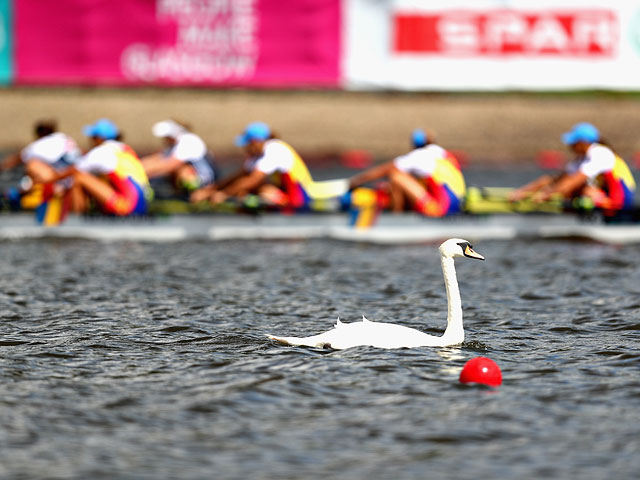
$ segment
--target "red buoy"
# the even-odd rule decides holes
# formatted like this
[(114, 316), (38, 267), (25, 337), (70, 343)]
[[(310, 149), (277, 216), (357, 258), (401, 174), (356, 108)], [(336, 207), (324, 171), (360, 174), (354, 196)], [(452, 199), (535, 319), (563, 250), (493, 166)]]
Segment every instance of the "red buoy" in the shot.
[(466, 362), (460, 374), (459, 381), (462, 383), (475, 383), (482, 384), (494, 387), (501, 385), (502, 381), (502, 375), (499, 366), (491, 359), (484, 357), (476, 357)]

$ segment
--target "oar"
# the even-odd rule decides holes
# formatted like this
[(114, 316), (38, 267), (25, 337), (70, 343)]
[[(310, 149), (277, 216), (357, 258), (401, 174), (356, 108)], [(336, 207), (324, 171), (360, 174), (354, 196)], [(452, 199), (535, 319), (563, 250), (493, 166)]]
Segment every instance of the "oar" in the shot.
[(41, 203), (35, 209), (36, 220), (38, 224), (46, 226), (54, 226), (63, 223), (70, 209), (70, 197), (68, 191), (62, 194), (56, 193), (54, 184), (49, 183), (42, 186), (42, 194)]

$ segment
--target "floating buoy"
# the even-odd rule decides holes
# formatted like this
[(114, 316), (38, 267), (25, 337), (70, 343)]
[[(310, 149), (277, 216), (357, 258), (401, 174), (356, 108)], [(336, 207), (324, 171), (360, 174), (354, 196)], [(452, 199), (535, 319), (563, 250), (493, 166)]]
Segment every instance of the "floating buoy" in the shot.
[(475, 383), (482, 384), (494, 387), (501, 385), (502, 381), (502, 375), (499, 366), (492, 360), (486, 357), (476, 357), (466, 362), (460, 374), (459, 381), (462, 383)]

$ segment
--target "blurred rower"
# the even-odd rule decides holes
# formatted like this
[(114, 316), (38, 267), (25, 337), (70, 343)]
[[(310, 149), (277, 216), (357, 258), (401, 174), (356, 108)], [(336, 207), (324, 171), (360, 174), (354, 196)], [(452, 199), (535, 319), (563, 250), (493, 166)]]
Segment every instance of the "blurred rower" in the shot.
[(45, 183), (50, 181), (56, 173), (70, 166), (80, 157), (81, 153), (75, 141), (63, 133), (57, 131), (57, 123), (53, 120), (42, 120), (35, 123), (34, 132), (36, 140), (23, 148), (19, 154), (9, 155), (0, 165), (0, 170), (6, 170), (16, 167), (22, 163), (24, 164), (26, 173), (30, 176), (34, 183)]
[(141, 163), (133, 149), (119, 140), (122, 138), (118, 127), (108, 119), (101, 119), (84, 128), (84, 133), (90, 140), (92, 147), (87, 154), (80, 158), (74, 166), (58, 176), (58, 178), (72, 177), (74, 182), (71, 188), (71, 210), (78, 213), (88, 211), (88, 199), (95, 201), (105, 213), (121, 216), (146, 213), (149, 201), (152, 195), (147, 176)]
[(556, 196), (566, 199), (585, 197), (591, 200), (594, 206), (607, 210), (619, 210), (632, 207), (634, 200), (635, 181), (628, 166), (603, 140), (597, 128), (592, 124), (584, 122), (577, 124), (562, 136), (562, 140), (576, 155), (574, 160), (567, 164), (564, 172), (557, 176), (545, 175), (514, 191), (509, 196), (510, 201), (517, 201), (528, 197), (537, 202), (544, 202)]
[(346, 192), (346, 182), (342, 180), (314, 182), (306, 165), (299, 155), (290, 145), (275, 137), (269, 126), (261, 122), (255, 122), (248, 125), (242, 134), (236, 138), (236, 145), (245, 149), (248, 156), (243, 171), (218, 189), (213, 188), (205, 189), (196, 196), (192, 196), (192, 201), (197, 201), (208, 196), (213, 204), (219, 203), (230, 197), (242, 197), (250, 193), (257, 194), (264, 203), (291, 211), (308, 209), (313, 201), (338, 197)]
[(166, 148), (162, 151), (142, 158), (142, 163), (149, 178), (167, 176), (171, 177), (174, 185), (181, 192), (191, 192), (208, 185), (213, 184), (216, 179), (213, 163), (213, 158), (204, 141), (197, 135), (193, 133), (184, 125), (173, 120), (165, 120), (155, 124), (152, 129), (153, 135), (163, 140)]
[(34, 132), (36, 140), (25, 147), (18, 153), (9, 156), (0, 163), (0, 171), (8, 170), (23, 164), (25, 169), (26, 176), (21, 180), (19, 188), (11, 188), (9, 192), (10, 199), (16, 208), (20, 207), (29, 209), (34, 208), (43, 201), (44, 185), (48, 184), (62, 171), (69, 167), (80, 157), (81, 153), (75, 141), (65, 134), (57, 131), (57, 123), (53, 120), (39, 120), (34, 127)]
[(413, 131), (411, 139), (414, 149), (408, 153), (381, 165), (372, 168), (351, 178), (349, 185), (352, 190), (366, 183), (385, 178), (389, 179), (392, 209), (396, 212), (404, 211), (407, 203), (416, 211), (427, 216), (439, 217), (460, 212), (466, 191), (465, 181), (456, 158), (449, 152), (440, 146), (435, 144), (423, 130), (418, 129)]

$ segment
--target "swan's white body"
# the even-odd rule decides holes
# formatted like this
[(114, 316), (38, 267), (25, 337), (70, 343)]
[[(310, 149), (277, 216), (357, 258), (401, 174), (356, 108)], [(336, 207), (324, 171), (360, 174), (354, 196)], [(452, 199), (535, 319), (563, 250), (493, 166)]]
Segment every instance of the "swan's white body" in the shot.
[(345, 349), (358, 346), (370, 346), (389, 349), (398, 348), (410, 348), (428, 346), (442, 347), (460, 344), (464, 341), (464, 333), (462, 307), (454, 263), (454, 256), (466, 256), (471, 258), (484, 259), (481, 255), (477, 254), (466, 240), (458, 239), (449, 239), (440, 246), (441, 263), (446, 287), (448, 306), (447, 328), (442, 336), (433, 336), (408, 327), (387, 323), (369, 321), (363, 316), (363, 321), (346, 324), (338, 320), (333, 329), (317, 335), (306, 337), (280, 337), (268, 335), (271, 339), (290, 345), (322, 348)]

